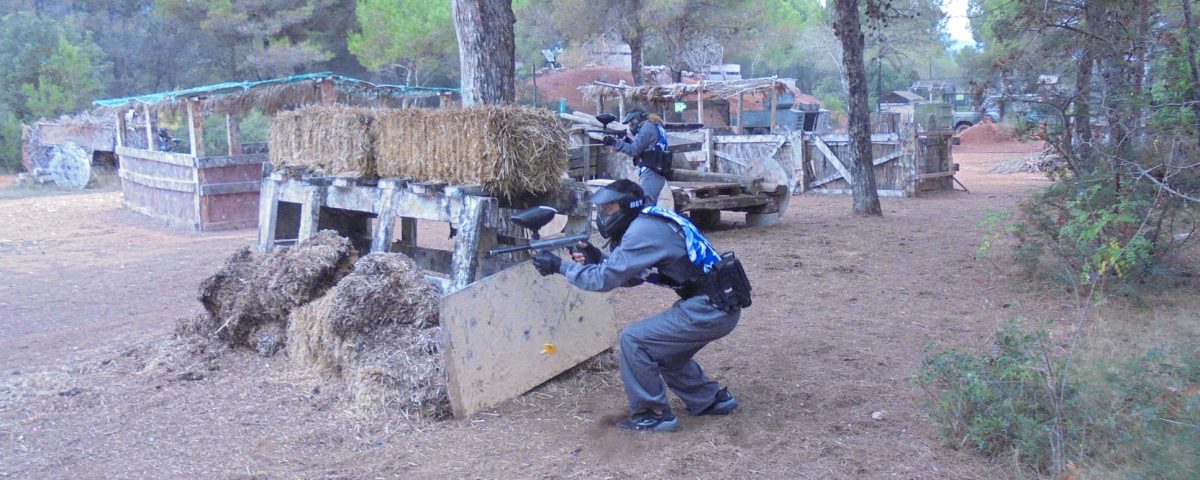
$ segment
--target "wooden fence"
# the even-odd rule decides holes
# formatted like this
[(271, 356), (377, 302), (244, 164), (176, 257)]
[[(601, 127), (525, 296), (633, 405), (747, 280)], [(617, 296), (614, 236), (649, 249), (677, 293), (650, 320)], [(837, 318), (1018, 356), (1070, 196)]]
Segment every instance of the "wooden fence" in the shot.
[(254, 227), (258, 222), (259, 198), (263, 164), (267, 160), (266, 154), (231, 155), (212, 157), (198, 157), (188, 154), (161, 152), (122, 146), (116, 148), (120, 164), (119, 170), (126, 207), (171, 225), (202, 231), (212, 231)]

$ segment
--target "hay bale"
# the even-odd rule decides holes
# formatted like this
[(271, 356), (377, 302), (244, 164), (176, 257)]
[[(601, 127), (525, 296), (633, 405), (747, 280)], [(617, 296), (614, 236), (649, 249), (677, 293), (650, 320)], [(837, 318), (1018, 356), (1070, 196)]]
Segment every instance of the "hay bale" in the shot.
[(292, 111), (281, 112), (272, 118), (269, 135), (269, 156), (272, 166), (278, 170), (297, 168), (324, 175), (362, 177), (372, 178), (376, 176), (370, 127), (374, 110), (363, 108), (310, 106)]
[(490, 194), (512, 197), (528, 193), (544, 193), (558, 188), (567, 169), (567, 133), (555, 113), (545, 109), (510, 106), (487, 105), (467, 108), (378, 110), (372, 126), (379, 175), (388, 178), (411, 178), (423, 181), (482, 185)]
[(324, 377), (341, 381), (345, 386), (355, 408), (369, 411), (396, 410), (411, 418), (442, 418), (449, 415), (449, 403), (444, 370), (438, 347), (438, 292), (423, 276), (413, 261), (399, 253), (373, 253), (357, 261), (353, 271), (324, 296), (292, 312), (287, 332), (289, 356), (299, 365), (311, 368)]
[(212, 276), (201, 283), (199, 298), (207, 315), (207, 326), (204, 319), (194, 319), (177, 327), (177, 332), (206, 331), (215, 333), (218, 338), (234, 346), (248, 346), (267, 356), (279, 350), (286, 341), (285, 331), (287, 319), (292, 310), (322, 295), (349, 272), (356, 257), (355, 251), (348, 240), (331, 231), (322, 231), (294, 247), (282, 248), (261, 256), (247, 248), (240, 249)]

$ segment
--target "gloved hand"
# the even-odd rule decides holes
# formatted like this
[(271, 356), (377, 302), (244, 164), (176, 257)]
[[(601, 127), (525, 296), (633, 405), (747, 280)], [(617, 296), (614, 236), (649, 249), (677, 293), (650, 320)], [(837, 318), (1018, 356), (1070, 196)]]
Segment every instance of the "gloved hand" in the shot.
[(589, 264), (597, 264), (601, 262), (603, 258), (601, 250), (588, 242), (579, 242), (578, 246), (572, 252), (572, 258), (575, 262), (586, 265)]
[(532, 260), (534, 268), (543, 276), (548, 276), (558, 272), (562, 262), (560, 257), (548, 251), (541, 251), (534, 256)]
[(610, 135), (605, 135), (602, 140), (602, 143), (607, 146), (614, 146), (617, 141), (615, 137)]

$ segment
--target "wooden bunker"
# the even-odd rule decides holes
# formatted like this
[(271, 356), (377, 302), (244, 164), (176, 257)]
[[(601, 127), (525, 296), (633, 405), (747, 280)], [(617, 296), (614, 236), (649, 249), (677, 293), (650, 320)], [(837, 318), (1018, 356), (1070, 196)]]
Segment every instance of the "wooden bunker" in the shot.
[[(692, 98), (696, 107), (694, 118), (707, 120), (714, 117), (705, 113), (705, 105), (719, 99), (718, 107), (729, 109), (729, 101), (734, 100), (738, 112), (723, 115), (734, 120), (735, 127), (694, 124), (668, 124), (676, 172), (670, 183), (677, 212), (688, 212), (700, 225), (717, 222), (721, 211), (746, 211), (748, 225), (772, 224), (787, 207), (786, 197), (795, 194), (851, 194), (849, 135), (831, 130), (827, 111), (806, 106), (800, 108), (802, 117), (792, 128), (776, 120), (781, 111), (775, 106), (780, 92), (799, 97), (792, 82), (773, 78), (729, 81), (704, 81), (694, 84), (676, 84), (656, 86), (630, 86), (593, 83), (580, 88), (587, 98), (595, 100), (598, 114), (604, 108), (606, 99), (616, 99), (616, 108), (623, 113), (628, 102), (652, 106), (652, 110), (667, 115), (669, 106)], [(882, 196), (915, 196), (927, 190), (953, 190), (958, 166), (952, 160), (951, 144), (954, 131), (928, 129), (906, 117), (890, 113), (872, 115), (872, 152), (878, 192)], [(603, 148), (595, 148), (595, 135), (578, 141), (590, 146), (594, 156), (602, 157), (597, 170), (614, 178), (633, 175), (629, 159)], [(748, 96), (758, 96), (769, 111), (768, 127), (746, 135), (743, 106)], [(578, 111), (568, 117), (591, 116)], [(794, 114), (795, 106), (783, 111)]]
[[(255, 109), (270, 113), (309, 104), (339, 104), (393, 106), (411, 104), (413, 98), (431, 97), (440, 100), (452, 94), (454, 90), (381, 85), (323, 72), (252, 82), (231, 82), (176, 91), (97, 101), (95, 105), (113, 113), (116, 123), (115, 152), (119, 162), (118, 170), (126, 207), (171, 225), (199, 231), (212, 231), (254, 227), (258, 220), (259, 191), (263, 174), (263, 165), (268, 159), (265, 144), (243, 144), (240, 134), (240, 117)], [(187, 147), (179, 151), (164, 143), (158, 132), (158, 113), (165, 110), (186, 113)], [(204, 115), (224, 115), (228, 152), (205, 152), (205, 133), (202, 122)]]
[[(617, 336), (611, 295), (576, 290), (560, 278), (539, 276), (529, 263), (527, 253), (488, 255), (489, 248), (528, 242), (529, 233), (508, 221), (512, 214), (535, 205), (548, 205), (565, 214), (560, 229), (570, 232), (584, 231), (588, 221), (587, 190), (577, 182), (567, 182), (559, 192), (520, 202), (485, 195), (480, 187), (421, 182), (409, 179), (382, 179), (371, 181), (338, 177), (289, 178), (274, 172), (262, 180), (258, 247), (263, 251), (304, 240), (325, 229), (337, 230), (364, 252), (402, 252), (418, 263), (441, 290), (442, 357), (447, 371), (448, 390), (454, 415), (460, 419), (519, 395), (612, 346)], [(453, 237), (449, 250), (418, 243), (418, 221), (450, 224)], [(546, 344), (555, 346), (548, 354)]]

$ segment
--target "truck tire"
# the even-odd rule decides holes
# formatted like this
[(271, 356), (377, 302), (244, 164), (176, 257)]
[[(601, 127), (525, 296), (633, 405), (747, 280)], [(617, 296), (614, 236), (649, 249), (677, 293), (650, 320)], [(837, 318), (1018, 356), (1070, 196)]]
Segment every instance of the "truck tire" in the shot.
[(954, 131), (956, 135), (961, 135), (964, 131), (972, 126), (972, 124), (968, 122), (959, 122), (955, 127)]

